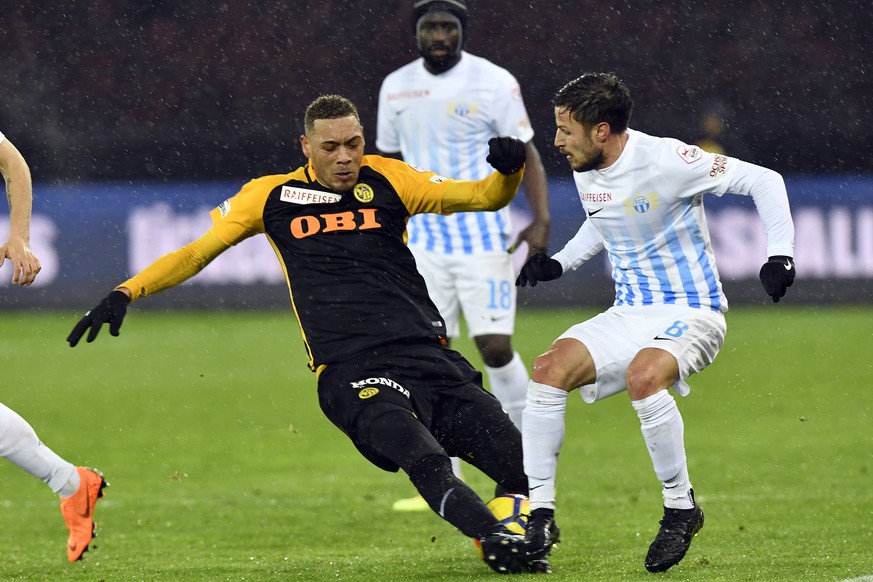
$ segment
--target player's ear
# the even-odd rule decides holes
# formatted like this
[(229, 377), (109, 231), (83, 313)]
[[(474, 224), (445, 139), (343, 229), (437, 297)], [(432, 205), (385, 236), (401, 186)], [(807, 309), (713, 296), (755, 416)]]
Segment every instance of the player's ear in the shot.
[(594, 125), (594, 139), (599, 142), (605, 142), (608, 137), (612, 134), (611, 127), (608, 122), (600, 122)]
[(305, 135), (301, 135), (299, 139), (300, 139), (300, 143), (302, 151), (304, 155), (307, 159), (311, 159), (311, 145), (308, 139)]

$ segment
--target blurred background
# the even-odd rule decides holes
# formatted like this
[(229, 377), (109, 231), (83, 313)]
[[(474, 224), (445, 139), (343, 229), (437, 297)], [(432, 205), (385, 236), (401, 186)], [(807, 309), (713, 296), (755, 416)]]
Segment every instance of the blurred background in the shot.
[[(30, 164), (35, 183), (35, 221), (44, 220), (45, 256), (56, 255), (57, 275), (41, 274), (43, 288), (55, 286), (67, 297), (105, 287), (200, 232), (161, 235), (167, 244), (131, 242), (130, 216), (138, 204), (164, 215), (153, 226), (186, 230), (175, 223), (213, 207), (254, 176), (285, 172), (304, 162), (298, 143), (305, 106), (321, 93), (343, 93), (359, 106), (372, 153), (378, 92), (383, 76), (417, 57), (410, 20), (412, 0), (276, 1), (136, 0), (68, 1), (45, 0), (4, 5), (0, 30), (0, 129), (18, 146)], [(775, 169), (787, 177), (800, 238), (808, 244), (808, 257), (798, 250), (800, 300), (870, 300), (873, 274), (873, 122), (873, 78), (870, 67), (873, 2), (857, 0), (833, 3), (771, 0), (687, 1), (469, 0), (470, 20), (465, 48), (510, 70), (518, 78), (552, 184), (555, 252), (582, 221), (566, 163), (551, 146), (555, 122), (549, 100), (561, 85), (587, 71), (616, 70), (629, 85), (636, 101), (631, 126), (648, 133), (674, 137)], [(725, 279), (745, 282), (732, 291), (741, 301), (762, 299), (744, 284), (755, 277), (763, 255), (753, 205), (741, 211), (750, 222), (714, 219), (714, 243), (720, 262), (747, 261), (751, 267), (725, 273)], [(6, 272), (0, 274), (0, 297), (8, 306), (52, 303), (45, 297), (9, 292)], [(600, 264), (593, 268), (597, 291), (584, 297), (607, 301), (613, 291)], [(255, 274), (246, 284), (284, 285), (281, 280)], [(563, 287), (546, 300), (581, 300)], [(722, 259), (740, 243), (754, 250)], [(98, 231), (108, 238), (98, 243), (91, 239)]]

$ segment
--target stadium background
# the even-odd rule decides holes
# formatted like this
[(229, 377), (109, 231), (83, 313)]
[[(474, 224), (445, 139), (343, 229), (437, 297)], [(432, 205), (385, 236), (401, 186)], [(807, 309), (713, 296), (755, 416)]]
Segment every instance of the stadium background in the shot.
[[(32, 289), (12, 288), (7, 266), (0, 273), (0, 399), (32, 422), (43, 440), (73, 462), (101, 467), (113, 485), (98, 509), (101, 537), (84, 563), (67, 564), (63, 547), (66, 536), (54, 496), (32, 477), (0, 461), (0, 580), (239, 580), (446, 581), (494, 580), (493, 573), (475, 559), (471, 544), (435, 515), (396, 514), (390, 504), (411, 491), (406, 479), (373, 469), (320, 412), (283, 283), (269, 282), (276, 261), (257, 246), (243, 245), (223, 256), (187, 285), (134, 305), (120, 338), (104, 337), (71, 351), (63, 340), (80, 315), (130, 270), (203, 230), (204, 213), (252, 176), (284, 170), (302, 162), (297, 143), (303, 107), (320, 92), (341, 92), (358, 102), (372, 144), (377, 89), (384, 74), (415, 57), (408, 22), (410, 0), (293, 1), (7, 1), (0, 10), (0, 127), (24, 152), (36, 177), (33, 240), (45, 268)], [(550, 145), (553, 129), (548, 100), (558, 86), (585, 70), (619, 70), (636, 95), (635, 128), (697, 141), (699, 120), (709, 107), (729, 119), (728, 150), (781, 171), (788, 179), (798, 230), (800, 278), (779, 306), (768, 305), (755, 275), (762, 252), (753, 207), (708, 197), (717, 252), (731, 304), (756, 303), (731, 309), (727, 342), (716, 364), (695, 378), (693, 397), (682, 400), (692, 471), (707, 514), (707, 529), (669, 579), (734, 581), (869, 580), (873, 574), (873, 520), (870, 339), (873, 226), (869, 52), (870, 2), (702, 1), (597, 3), (587, 0), (471, 0), (470, 50), (512, 69), (522, 85), (552, 185), (553, 243), (560, 244), (579, 216), (567, 169)], [(577, 397), (570, 402), (559, 484), (563, 541), (553, 558), (553, 580), (650, 581), (640, 562), (660, 515), (659, 492), (639, 437), (639, 423), (622, 397), (587, 407)], [(523, 309), (513, 342), (528, 363), (564, 329), (609, 303), (610, 285), (601, 265), (587, 286), (574, 277), (524, 292), (521, 300), (591, 304), (590, 308)], [(148, 307), (267, 307), (279, 309), (134, 313)], [(484, 497), (492, 484), (472, 472), (470, 482)], [(480, 366), (473, 343), (462, 337), (457, 346)], [(5, 208), (0, 202), (0, 240), (5, 240)], [(822, 308), (825, 301), (867, 304)]]
[[(372, 147), (378, 89), (384, 75), (416, 57), (409, 18), (411, 1), (246, 2), (109, 0), (74, 3), (51, 1), (15, 4), (4, 11), (0, 28), (0, 127), (23, 151), (35, 176), (34, 246), (46, 265), (35, 292), (10, 288), (7, 273), (0, 273), (0, 308), (81, 307), (125, 275), (198, 235), (203, 213), (255, 176), (286, 171), (303, 162), (298, 143), (304, 107), (319, 93), (338, 92), (357, 102)], [(470, 0), (471, 21), (466, 48), (505, 66), (519, 78), (552, 186), (553, 251), (574, 232), (580, 218), (566, 165), (551, 145), (554, 124), (548, 100), (563, 83), (588, 70), (617, 70), (634, 91), (634, 128), (699, 143), (704, 116), (713, 112), (728, 128), (719, 139), (729, 154), (771, 167), (787, 176), (803, 249), (798, 249), (799, 282), (787, 300), (802, 303), (870, 302), (873, 276), (872, 125), (873, 83), (864, 49), (873, 20), (870, 2), (677, 2), (506, 1)], [(202, 275), (194, 285), (147, 303), (153, 306), (267, 306), (288, 304), (282, 282), (250, 271), (275, 269), (274, 258), (243, 250), (241, 276)], [(739, 257), (759, 266), (764, 254), (752, 207), (736, 197), (723, 201), (709, 197), (708, 212), (741, 211), (746, 219), (725, 223), (713, 238), (720, 265)], [(523, 304), (581, 303), (603, 305), (612, 293), (604, 264), (587, 267), (593, 279), (585, 286), (563, 282), (521, 296)], [(752, 270), (722, 273), (733, 303), (763, 302)], [(136, 237), (134, 216), (157, 217), (148, 225), (165, 232)], [(195, 288), (213, 284), (209, 295)]]

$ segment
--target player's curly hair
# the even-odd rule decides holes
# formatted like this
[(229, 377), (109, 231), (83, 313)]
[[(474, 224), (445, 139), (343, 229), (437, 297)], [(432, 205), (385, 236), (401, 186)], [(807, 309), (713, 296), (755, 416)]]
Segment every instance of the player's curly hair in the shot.
[(305, 133), (309, 133), (314, 130), (314, 121), (322, 119), (336, 119), (344, 117), (353, 116), (360, 124), (360, 119), (358, 111), (355, 105), (348, 99), (339, 95), (334, 94), (320, 95), (307, 107), (304, 118), (304, 129)]
[(560, 110), (567, 111), (574, 120), (586, 127), (590, 127), (597, 123), (607, 122), (614, 133), (624, 132), (627, 128), (633, 107), (633, 102), (628, 88), (615, 73), (586, 73), (571, 81), (558, 90), (551, 102), (552, 106)]

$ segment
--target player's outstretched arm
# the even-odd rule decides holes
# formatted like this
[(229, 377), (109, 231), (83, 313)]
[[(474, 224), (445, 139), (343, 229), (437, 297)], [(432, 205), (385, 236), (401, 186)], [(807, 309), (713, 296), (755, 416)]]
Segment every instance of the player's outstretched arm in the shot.
[(67, 338), (71, 347), (75, 347), (87, 330), (87, 342), (93, 342), (104, 323), (110, 324), (110, 335), (118, 336), (129, 303), (139, 297), (150, 295), (179, 284), (198, 273), (216, 257), (230, 246), (219, 239), (213, 228), (195, 241), (161, 257), (132, 278), (120, 285), (96, 306), (82, 317)]
[(466, 211), (495, 211), (509, 204), (517, 192), (524, 175), (525, 151), (525, 143), (514, 137), (490, 138), (489, 143), (490, 152), (486, 159), (497, 171), (480, 180), (474, 181), (448, 181), (443, 195), (441, 212), (448, 213)]

